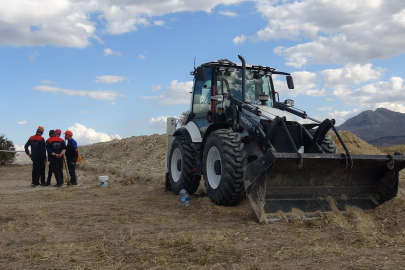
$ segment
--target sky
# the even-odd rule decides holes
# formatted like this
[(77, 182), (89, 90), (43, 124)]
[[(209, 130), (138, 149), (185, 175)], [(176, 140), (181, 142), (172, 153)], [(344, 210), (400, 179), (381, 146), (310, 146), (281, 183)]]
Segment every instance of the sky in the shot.
[(50, 129), (72, 130), (79, 145), (134, 136), (165, 133), (166, 117), (179, 115), (190, 107), (194, 58), (197, 65), (224, 58), (239, 63), (238, 53), (250, 64), (269, 66), (292, 74), (296, 89), (288, 89), (284, 77), (274, 77), (275, 88), (280, 94), (280, 100), (293, 99), (296, 107), (306, 111), (311, 116), (318, 119), (333, 118), (339, 124), (365, 110), (374, 110), (381, 107), (405, 114), (405, 0), (306, 0), (298, 1), (256, 0), (252, 1), (234, 0), (53, 0), (1, 0), (0, 5), (0, 131), (19, 148), (34, 134), (38, 126), (45, 126), (45, 136)]

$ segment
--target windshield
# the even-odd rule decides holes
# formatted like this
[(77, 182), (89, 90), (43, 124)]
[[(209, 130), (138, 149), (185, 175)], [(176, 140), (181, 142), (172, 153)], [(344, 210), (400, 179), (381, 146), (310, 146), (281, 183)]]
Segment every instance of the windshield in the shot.
[[(260, 105), (259, 97), (263, 92), (269, 96), (269, 101), (265, 102), (267, 106), (272, 107), (273, 105), (273, 96), (270, 81), (270, 76), (264, 75), (259, 75), (257, 71), (253, 71), (249, 69), (246, 69), (246, 92), (245, 101), (252, 104)], [(217, 88), (218, 94), (227, 94), (231, 98), (242, 100), (242, 69), (236, 69), (232, 72), (226, 71), (217, 71)]]

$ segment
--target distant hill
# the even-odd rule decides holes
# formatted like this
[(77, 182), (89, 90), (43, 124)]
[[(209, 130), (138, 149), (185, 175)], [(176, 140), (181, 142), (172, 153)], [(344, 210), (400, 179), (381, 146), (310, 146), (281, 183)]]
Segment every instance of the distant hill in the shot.
[(379, 108), (374, 111), (370, 110), (365, 111), (356, 116), (349, 119), (344, 123), (336, 128), (339, 130), (346, 130), (351, 132), (371, 144), (377, 146), (383, 146), (405, 144), (405, 114), (388, 110), (384, 108)]

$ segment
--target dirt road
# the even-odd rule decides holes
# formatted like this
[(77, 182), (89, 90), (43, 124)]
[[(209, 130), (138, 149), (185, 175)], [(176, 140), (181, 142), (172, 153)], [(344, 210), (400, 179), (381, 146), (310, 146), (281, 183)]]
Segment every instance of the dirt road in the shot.
[(322, 219), (311, 221), (279, 222), (268, 224), (258, 224), (247, 200), (236, 207), (219, 207), (212, 204), (201, 188), (198, 195), (190, 196), (190, 207), (181, 207), (175, 195), (163, 192), (163, 184), (144, 185), (140, 184), (128, 185), (127, 180), (109, 174), (111, 180), (107, 188), (99, 187), (94, 174), (84, 171), (79, 186), (60, 188), (30, 188), (30, 166), (8, 166), (0, 169), (0, 269), (289, 269), (405, 269), (405, 231), (404, 172), (401, 172), (401, 196), (383, 205), (375, 211), (364, 213), (355, 209), (344, 214), (334, 214)]

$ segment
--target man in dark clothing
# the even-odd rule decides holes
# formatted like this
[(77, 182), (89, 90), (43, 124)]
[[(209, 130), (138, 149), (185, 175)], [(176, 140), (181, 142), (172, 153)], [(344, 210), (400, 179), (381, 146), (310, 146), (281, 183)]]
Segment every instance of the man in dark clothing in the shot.
[[(51, 130), (49, 133), (49, 137), (56, 137), (54, 136), (60, 137), (61, 133), (61, 130), (59, 129), (55, 129), (57, 130)], [(49, 167), (47, 181), (45, 184), (45, 186), (47, 186), (51, 184), (52, 172), (51, 164), (49, 164)], [(63, 173), (61, 176), (63, 183)], [(50, 160), (48, 156), (48, 160), (50, 163)], [(62, 159), (63, 161), (63, 156)]]
[[(39, 185), (39, 179), (41, 176), (41, 183), (45, 183), (45, 170), (46, 160), (45, 141), (42, 135), (45, 129), (41, 126), (39, 126), (36, 132), (36, 135), (30, 137), (25, 146), (25, 150), (26, 154), (30, 157), (33, 162), (32, 179), (31, 187), (35, 187)], [(29, 149), (27, 148), (31, 147), (31, 155)]]
[[(52, 171), (51, 164), (49, 164), (48, 170), (48, 174), (47, 181), (44, 185), (45, 186), (49, 186), (51, 182), (52, 175)], [(51, 137), (55, 137), (56, 136), (55, 131), (56, 130), (51, 130), (50, 129), (49, 134), (50, 139)], [(50, 162), (50, 158), (48, 155), (48, 161)], [(46, 142), (47, 145), (48, 141), (48, 139)]]
[(57, 182), (58, 183), (54, 186), (58, 188), (63, 186), (63, 154), (65, 153), (66, 149), (66, 145), (63, 139), (60, 138), (56, 136), (49, 138), (46, 143), (46, 148), (48, 152), (48, 157), (50, 161), (50, 164), (52, 171), (55, 175), (55, 177)]
[(70, 181), (68, 185), (77, 185), (77, 182), (75, 170), (76, 164), (79, 154), (77, 147), (77, 142), (72, 138), (73, 134), (71, 131), (67, 130), (64, 134), (65, 134), (65, 139), (68, 141), (66, 151), (66, 156), (68, 167), (70, 177)]

